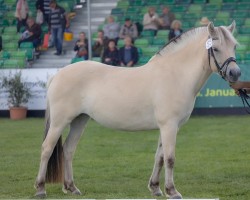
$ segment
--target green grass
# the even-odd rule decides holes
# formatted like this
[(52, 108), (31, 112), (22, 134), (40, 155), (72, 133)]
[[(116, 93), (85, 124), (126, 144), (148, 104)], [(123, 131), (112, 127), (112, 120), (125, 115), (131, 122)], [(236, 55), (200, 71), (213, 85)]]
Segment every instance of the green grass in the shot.
[[(222, 200), (245, 200), (250, 199), (250, 121), (249, 116), (238, 116), (234, 117), (192, 117), (186, 125), (181, 129), (177, 138), (175, 173), (175, 185), (184, 198), (213, 198), (218, 197)], [(86, 132), (79, 143), (74, 159), (74, 169), (75, 183), (84, 195), (79, 197), (61, 193), (61, 184), (46, 184), (48, 198), (96, 198), (100, 199), (109, 198), (152, 198), (147, 188), (148, 180), (151, 174), (158, 137), (158, 131), (138, 132), (121, 132), (107, 129), (90, 120)], [(39, 164), (41, 142), (43, 137), (43, 119), (30, 119), (22, 121), (13, 121), (6, 119), (0, 119), (0, 199), (23, 198), (33, 198), (35, 191), (33, 187)], [(162, 172), (161, 185), (163, 190), (164, 178)]]

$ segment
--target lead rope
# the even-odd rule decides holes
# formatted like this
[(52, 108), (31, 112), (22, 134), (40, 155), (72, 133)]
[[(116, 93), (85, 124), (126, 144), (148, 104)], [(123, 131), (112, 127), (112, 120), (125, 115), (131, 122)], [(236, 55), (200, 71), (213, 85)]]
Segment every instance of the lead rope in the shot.
[[(246, 92), (245, 90), (240, 89), (238, 90), (239, 92), (239, 96), (240, 96), (246, 112), (249, 114), (250, 114), (250, 110), (247, 109), (250, 108), (250, 105), (248, 101), (248, 100), (250, 97)], [(246, 106), (247, 104), (248, 108)]]

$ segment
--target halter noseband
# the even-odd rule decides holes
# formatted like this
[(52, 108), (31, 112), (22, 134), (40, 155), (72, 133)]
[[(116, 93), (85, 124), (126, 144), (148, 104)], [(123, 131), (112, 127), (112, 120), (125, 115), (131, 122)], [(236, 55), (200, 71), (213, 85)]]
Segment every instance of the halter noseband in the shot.
[[(209, 65), (211, 68), (210, 61), (210, 55), (212, 56), (215, 64), (217, 68), (218, 72), (223, 79), (225, 79), (228, 66), (230, 62), (235, 62), (236, 64), (236, 59), (233, 57), (229, 57), (222, 65), (222, 66), (219, 65), (215, 57), (213, 47), (212, 49), (212, 45), (209, 49), (208, 47), (208, 57)], [(217, 39), (213, 39), (211, 40), (215, 40)], [(226, 68), (225, 69), (225, 70), (222, 69)]]

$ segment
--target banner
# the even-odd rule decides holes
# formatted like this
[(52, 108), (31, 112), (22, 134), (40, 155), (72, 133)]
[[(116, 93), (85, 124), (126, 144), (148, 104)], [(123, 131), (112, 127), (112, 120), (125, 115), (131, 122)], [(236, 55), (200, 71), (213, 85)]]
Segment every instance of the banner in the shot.
[[(1, 82), (1, 77), (5, 76), (9, 76), (14, 74), (20, 70), (22, 74), (22, 78), (26, 84), (30, 85), (32, 96), (29, 100), (29, 101), (26, 106), (27, 106), (29, 110), (45, 110), (46, 108), (46, 87), (42, 86), (37, 82), (43, 82), (45, 86), (50, 77), (54, 75), (60, 69), (54, 68), (50, 68), (48, 69), (25, 69), (19, 70), (21, 69), (0, 70), (0, 80)], [(7, 100), (8, 94), (4, 88), (0, 88), (0, 110), (9, 110), (9, 106)]]

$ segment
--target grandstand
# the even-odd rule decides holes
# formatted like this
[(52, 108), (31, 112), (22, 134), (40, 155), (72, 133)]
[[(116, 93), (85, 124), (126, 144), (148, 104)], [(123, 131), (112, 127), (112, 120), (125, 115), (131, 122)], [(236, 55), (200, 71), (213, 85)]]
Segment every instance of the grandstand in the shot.
[[(98, 29), (102, 28), (105, 22), (105, 18), (111, 14), (115, 17), (117, 21), (123, 24), (126, 17), (130, 17), (135, 22), (141, 23), (143, 19), (143, 15), (146, 13), (149, 6), (154, 6), (159, 14), (163, 5), (167, 5), (175, 15), (182, 23), (182, 27), (185, 31), (199, 25), (199, 20), (205, 16), (215, 23), (216, 26), (221, 25), (229, 25), (234, 19), (238, 27), (235, 36), (241, 45), (237, 49), (236, 55), (238, 63), (244, 68), (250, 64), (250, 0), (159, 0), (111, 0), (103, 2), (102, 0), (91, 0), (91, 23), (92, 37), (94, 38)], [(26, 44), (17, 49), (17, 42), (18, 38), (15, 32), (15, 17), (14, 19), (15, 0), (0, 0), (0, 30), (3, 40), (3, 50), (0, 54), (0, 68), (17, 68), (32, 67), (36, 68), (49, 67), (62, 67), (70, 63), (74, 56), (73, 47), (74, 41), (70, 42), (64, 42), (64, 49), (66, 52), (65, 56), (61, 56), (60, 59), (52, 54), (53, 50), (50, 49), (42, 53), (40, 59), (34, 61), (32, 66), (27, 65), (25, 61), (34, 59), (33, 50), (30, 44)], [(134, 42), (138, 48), (140, 57), (138, 65), (145, 64), (158, 49), (167, 42), (168, 30), (160, 30), (155, 37), (150, 31), (142, 31), (141, 36)], [(68, 12), (76, 12), (76, 17), (72, 19), (71, 28), (74, 34), (75, 40), (80, 31), (87, 31), (87, 11), (85, 6), (81, 9), (74, 9), (75, 5), (80, 3), (75, 0), (58, 0), (58, 3), (62, 5)], [(35, 16), (35, 0), (28, 0), (30, 9), (30, 15)], [(122, 46), (123, 42), (119, 40), (118, 47)], [(45, 34), (47, 32), (46, 27), (42, 27)], [(100, 58), (93, 58), (93, 60), (100, 60)]]

